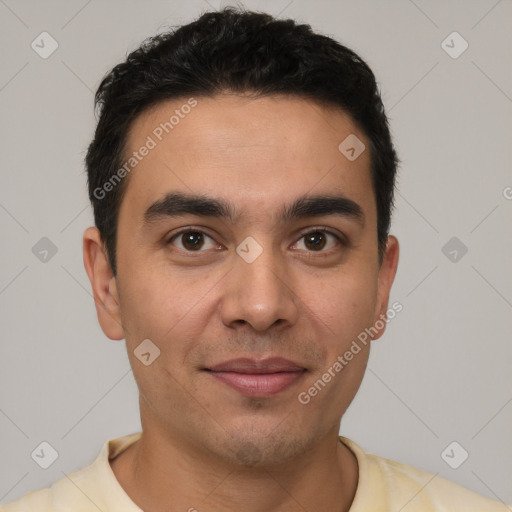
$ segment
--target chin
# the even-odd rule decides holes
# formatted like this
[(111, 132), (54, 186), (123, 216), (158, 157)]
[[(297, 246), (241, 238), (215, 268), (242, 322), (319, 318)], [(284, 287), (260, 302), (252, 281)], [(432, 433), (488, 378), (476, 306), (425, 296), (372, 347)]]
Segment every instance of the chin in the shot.
[(279, 439), (272, 439), (264, 438), (259, 440), (243, 439), (238, 439), (234, 442), (230, 442), (228, 456), (231, 463), (245, 467), (253, 468), (275, 466), (288, 462), (305, 451), (304, 443), (300, 440), (282, 437)]
[(259, 425), (253, 421), (251, 425), (240, 426), (234, 430), (222, 432), (222, 439), (218, 439), (212, 451), (228, 463), (252, 468), (275, 466), (286, 463), (304, 453), (318, 440), (318, 436), (299, 428), (297, 423), (291, 428), (288, 422), (280, 420), (277, 425)]

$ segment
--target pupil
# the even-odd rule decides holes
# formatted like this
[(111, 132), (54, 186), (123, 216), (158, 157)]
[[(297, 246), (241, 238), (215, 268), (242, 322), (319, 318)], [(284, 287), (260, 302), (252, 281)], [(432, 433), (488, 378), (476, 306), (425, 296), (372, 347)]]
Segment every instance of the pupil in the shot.
[(306, 246), (310, 249), (322, 249), (325, 245), (326, 242), (324, 234), (319, 232), (315, 232), (310, 234), (306, 236)]
[(203, 244), (203, 238), (201, 233), (195, 232), (190, 232), (186, 234), (185, 233), (183, 244), (185, 248), (190, 249), (196, 249), (200, 248)]

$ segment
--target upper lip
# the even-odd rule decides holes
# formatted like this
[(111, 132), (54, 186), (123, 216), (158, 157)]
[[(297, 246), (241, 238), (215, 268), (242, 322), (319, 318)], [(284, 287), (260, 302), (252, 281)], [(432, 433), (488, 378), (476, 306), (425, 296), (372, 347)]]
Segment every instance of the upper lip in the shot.
[(221, 372), (232, 372), (250, 374), (266, 374), (284, 372), (295, 372), (304, 371), (305, 367), (284, 358), (276, 357), (261, 360), (257, 360), (248, 358), (240, 358), (227, 361), (206, 368), (206, 370)]

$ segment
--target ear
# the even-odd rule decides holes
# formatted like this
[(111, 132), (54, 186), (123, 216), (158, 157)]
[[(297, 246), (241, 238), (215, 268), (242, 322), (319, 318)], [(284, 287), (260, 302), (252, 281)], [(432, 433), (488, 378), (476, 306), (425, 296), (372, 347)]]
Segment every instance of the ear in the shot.
[[(377, 300), (373, 325), (377, 333), (371, 336), (374, 341), (381, 337), (385, 331), (390, 292), (395, 276), (398, 264), (399, 256), (399, 243), (395, 236), (390, 235), (388, 238), (385, 253), (379, 270), (378, 283)], [(380, 329), (376, 326), (383, 324)]]
[(93, 294), (99, 322), (102, 329), (106, 336), (113, 340), (119, 340), (124, 338), (124, 333), (121, 321), (118, 294), (116, 283), (116, 279), (113, 275), (99, 230), (95, 227), (90, 227), (84, 232), (83, 239), (83, 253), (84, 265), (93, 289)]

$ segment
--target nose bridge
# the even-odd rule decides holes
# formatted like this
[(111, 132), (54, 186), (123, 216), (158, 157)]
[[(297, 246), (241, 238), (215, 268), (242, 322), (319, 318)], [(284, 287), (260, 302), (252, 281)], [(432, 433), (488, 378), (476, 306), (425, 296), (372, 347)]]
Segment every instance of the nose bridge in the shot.
[(250, 323), (255, 330), (265, 330), (278, 321), (293, 324), (297, 319), (296, 299), (288, 282), (286, 270), (278, 254), (271, 247), (265, 248), (256, 246), (253, 241), (249, 240), (240, 244), (235, 255), (231, 275), (231, 285), (224, 300), (223, 309), (224, 323), (243, 322)]

